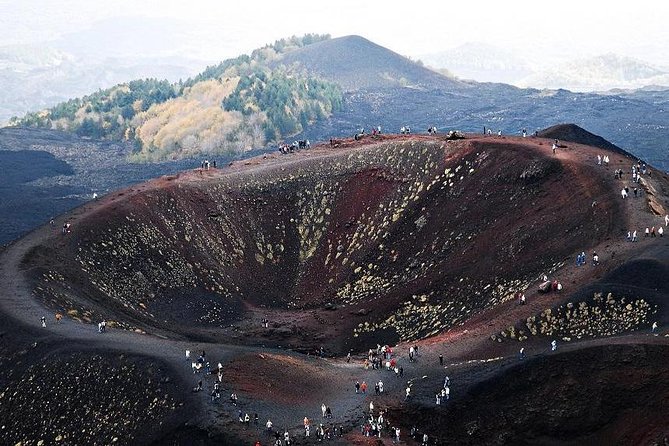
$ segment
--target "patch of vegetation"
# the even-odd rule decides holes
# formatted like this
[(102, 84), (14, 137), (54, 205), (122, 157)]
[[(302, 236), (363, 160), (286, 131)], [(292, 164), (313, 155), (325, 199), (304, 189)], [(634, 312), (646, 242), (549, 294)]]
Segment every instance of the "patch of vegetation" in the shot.
[(190, 87), (201, 81), (223, 78), (230, 69), (235, 68), (263, 64), (276, 59), (280, 55), (309, 45), (318, 42), (330, 39), (330, 34), (321, 35), (317, 34), (307, 34), (301, 37), (294, 36), (278, 40), (273, 43), (261, 48), (254, 50), (250, 55), (242, 55), (236, 58), (226, 60), (216, 65), (209, 66), (201, 73), (184, 82), (184, 87)]
[(120, 139), (124, 137), (130, 122), (137, 113), (147, 110), (155, 104), (159, 104), (177, 96), (180, 92), (181, 88), (179, 84), (172, 84), (165, 80), (145, 79), (132, 81), (103, 90), (99, 90), (93, 94), (61, 103), (47, 110), (27, 114), (23, 119), (14, 118), (10, 124), (34, 127), (58, 129), (73, 132), (83, 137)]
[(252, 116), (259, 112), (265, 113), (266, 119), (263, 124), (265, 139), (272, 141), (277, 140), (284, 136), (295, 134), (301, 132), (305, 126), (330, 115), (333, 111), (341, 108), (342, 100), (342, 93), (339, 87), (331, 83), (311, 78), (305, 78), (293, 76), (282, 70), (272, 72), (267, 69), (258, 69), (253, 73), (240, 79), (235, 90), (221, 102), (225, 111), (239, 111), (245, 116)]
[(527, 339), (529, 335), (557, 337), (565, 341), (570, 341), (574, 339), (591, 338), (617, 335), (622, 333), (634, 331), (649, 325), (649, 316), (657, 312), (657, 306), (653, 305), (642, 299), (632, 299), (623, 297), (617, 300), (610, 292), (605, 299), (601, 293), (595, 293), (591, 300), (577, 303), (571, 302), (553, 309), (547, 308), (538, 315), (528, 317), (526, 321), (511, 327), (491, 336), (491, 340), (501, 342), (506, 339), (522, 341)]

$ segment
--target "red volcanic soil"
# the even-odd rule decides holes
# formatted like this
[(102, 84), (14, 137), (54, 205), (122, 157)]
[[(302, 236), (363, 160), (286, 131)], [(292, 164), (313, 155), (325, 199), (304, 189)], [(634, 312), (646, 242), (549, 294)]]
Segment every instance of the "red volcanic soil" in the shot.
[(322, 402), (333, 398), (336, 391), (324, 382), (323, 377), (327, 372), (322, 365), (314, 360), (310, 361), (292, 356), (267, 353), (254, 353), (241, 355), (233, 360), (225, 367), (224, 378), (232, 386), (248, 397), (254, 400), (263, 400), (267, 403), (295, 406), (302, 406), (307, 411), (320, 406)]
[[(232, 337), (243, 334), (239, 342), (268, 343), (246, 321), (264, 316), (279, 323), (276, 342), (297, 349), (316, 349), (323, 345), (331, 352), (344, 352), (377, 343), (424, 337), (447, 329), (506, 299), (508, 294), (554, 268), (579, 249), (587, 249), (619, 233), (618, 223), (624, 221), (622, 203), (612, 191), (614, 180), (565, 154), (554, 157), (541, 144), (527, 139), (484, 138), (453, 141), (432, 137), (385, 137), (366, 144), (331, 150), (323, 147), (292, 157), (253, 160), (221, 171), (197, 171), (175, 178), (165, 178), (137, 189), (109, 197), (84, 218), (79, 219), (67, 240), (57, 239), (36, 249), (26, 261), (35, 266), (36, 292), (46, 300), (63, 300), (83, 314), (95, 313), (98, 305), (122, 314), (117, 319), (131, 325), (205, 340), (221, 332)], [(403, 308), (411, 295), (418, 299), (411, 308)], [(387, 321), (402, 317), (393, 329)], [(373, 314), (372, 318), (351, 316)]]
[[(406, 443), (411, 427), (429, 435), (431, 444), (641, 444), (662, 440), (667, 434), (669, 384), (666, 340), (669, 251), (666, 237), (642, 237), (645, 227), (660, 227), (669, 207), (669, 179), (658, 172), (632, 184), (630, 168), (637, 161), (623, 153), (563, 141), (556, 154), (551, 151), (552, 139), (470, 136), (454, 142), (443, 136), (385, 135), (360, 141), (346, 140), (287, 155), (269, 155), (206, 171), (198, 169), (116, 192), (57, 220), (58, 228), (41, 228), (2, 252), (0, 279), (5, 281), (2, 307), (8, 327), (35, 324), (41, 313), (59, 311), (66, 315), (64, 326), (48, 326), (45, 337), (75, 350), (99, 320), (108, 319), (111, 332), (96, 340), (96, 348), (129, 351), (170, 364), (151, 380), (178, 382), (193, 420), (185, 426), (182, 416), (166, 414), (160, 444), (252, 444), (255, 440), (272, 441), (262, 426), (268, 418), (307, 445), (300, 423), (305, 415), (327, 427), (344, 426), (344, 436), (330, 440), (340, 444), (372, 444), (359, 433), (371, 400), (386, 414), (387, 427), (401, 427)], [(209, 401), (215, 375), (192, 375), (182, 356), (184, 349), (205, 350), (211, 365), (222, 362), (222, 401)], [(363, 369), (367, 350), (379, 345), (395, 345), (401, 379), (392, 371)], [(452, 401), (438, 408), (433, 401), (447, 373), (452, 379)], [(538, 293), (543, 274), (564, 284), (563, 292)], [(260, 415), (260, 425), (247, 427), (237, 421), (237, 411)], [(368, 395), (354, 394), (355, 380), (369, 383)], [(333, 408), (333, 420), (320, 420), (320, 404)], [(387, 385), (385, 395), (374, 396), (373, 384), (380, 379)], [(408, 362), (409, 345), (419, 346), (418, 361)], [(607, 153), (611, 160), (608, 166), (596, 165), (597, 155)], [(586, 266), (574, 266), (575, 255), (586, 251)], [(638, 243), (626, 241), (627, 230), (638, 230)], [(189, 390), (202, 378), (205, 392), (193, 394)], [(61, 235), (58, 226), (71, 221), (72, 233)], [(514, 293), (525, 292), (527, 305), (518, 305)], [(548, 344), (559, 338), (559, 351), (550, 354)], [(524, 347), (528, 360), (517, 362), (518, 348)], [(238, 406), (227, 401), (231, 392), (239, 394)], [(651, 322), (658, 322), (657, 337), (649, 335)], [(403, 401), (407, 382), (413, 390), (410, 400)], [(630, 198), (621, 199), (620, 189), (630, 187)], [(613, 175), (617, 168), (624, 169), (622, 180)], [(379, 440), (389, 445), (389, 429)], [(533, 316), (535, 335), (526, 327)], [(601, 264), (590, 263), (596, 250)], [(2, 357), (19, 354), (9, 347)], [(323, 347), (325, 359), (313, 355)], [(644, 420), (644, 407), (654, 409)]]

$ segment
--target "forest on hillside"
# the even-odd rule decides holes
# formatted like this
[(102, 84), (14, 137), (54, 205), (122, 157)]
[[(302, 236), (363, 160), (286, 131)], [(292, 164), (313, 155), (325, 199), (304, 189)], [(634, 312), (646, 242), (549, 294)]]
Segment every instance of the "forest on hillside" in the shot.
[(98, 139), (126, 140), (134, 143), (135, 150), (132, 155), (133, 161), (156, 161), (189, 157), (202, 153), (238, 153), (272, 143), (299, 133), (309, 124), (326, 118), (341, 107), (343, 95), (337, 84), (310, 77), (305, 73), (282, 65), (270, 69), (269, 62), (277, 60), (282, 54), (319, 41), (330, 39), (329, 35), (308, 34), (301, 37), (282, 39), (252, 52), (209, 67), (193, 78), (175, 83), (154, 79), (134, 80), (79, 98), (69, 100), (46, 110), (30, 113), (21, 118), (12, 118), (10, 125), (57, 129), (75, 133), (80, 136)]

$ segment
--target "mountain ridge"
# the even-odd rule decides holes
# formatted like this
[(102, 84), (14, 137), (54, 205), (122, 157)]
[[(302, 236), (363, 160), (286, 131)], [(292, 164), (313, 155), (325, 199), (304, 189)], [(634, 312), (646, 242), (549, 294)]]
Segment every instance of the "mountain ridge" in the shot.
[[(209, 82), (198, 87), (198, 95), (192, 100), (177, 97), (167, 106), (159, 104), (141, 119), (121, 121), (114, 113), (96, 124), (97, 115), (91, 115), (88, 124), (94, 131), (97, 126), (130, 130), (123, 134), (137, 143), (141, 153), (135, 159), (151, 160), (193, 156), (230, 151), (241, 153), (252, 148), (269, 147), (281, 141), (296, 139), (326, 140), (333, 136), (351, 135), (360, 129), (381, 126), (384, 130), (397, 131), (403, 126), (421, 129), (435, 126), (440, 130), (480, 131), (484, 126), (508, 134), (519, 134), (523, 127), (532, 133), (560, 122), (571, 122), (605, 137), (620, 147), (668, 170), (669, 161), (663, 153), (663, 142), (669, 135), (663, 110), (669, 106), (669, 90), (626, 92), (603, 95), (555, 90), (522, 89), (506, 84), (466, 82), (449, 79), (359, 36), (349, 36), (335, 39), (312, 37), (305, 39), (293, 38), (254, 51), (250, 56), (243, 56), (209, 68), (194, 80)], [(283, 111), (274, 114), (273, 123), (281, 123), (285, 131), (277, 132), (267, 125), (267, 109), (257, 105), (264, 81), (255, 72), (260, 67), (266, 72), (262, 76), (279, 74), (287, 85), (295, 78), (298, 95), (305, 93), (306, 79), (322, 79), (325, 84), (338, 86), (337, 81), (347, 86), (341, 95), (300, 108), (301, 101), (282, 93)], [(235, 101), (222, 101), (235, 90), (234, 81), (251, 88), (238, 92)], [(171, 87), (179, 95), (192, 88), (194, 81)], [(39, 125), (54, 126), (56, 122), (34, 114)], [(143, 111), (141, 104), (125, 111), (131, 117)], [(234, 104), (234, 110), (226, 110), (219, 102)]]

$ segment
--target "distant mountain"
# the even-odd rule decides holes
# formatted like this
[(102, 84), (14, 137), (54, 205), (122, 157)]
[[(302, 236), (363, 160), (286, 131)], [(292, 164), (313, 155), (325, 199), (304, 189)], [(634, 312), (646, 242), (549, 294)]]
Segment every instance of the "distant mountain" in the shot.
[(611, 53), (588, 58), (573, 59), (566, 62), (558, 61), (550, 67), (542, 67), (533, 63), (531, 56), (518, 53), (480, 42), (470, 42), (449, 50), (422, 55), (419, 57), (426, 65), (439, 69), (447, 69), (460, 79), (469, 79), (482, 82), (508, 83), (522, 88), (561, 89), (580, 92), (605, 91), (613, 89), (638, 89), (650, 86), (669, 86), (669, 68), (658, 67), (644, 61)]
[(533, 73), (533, 69), (527, 60), (509, 51), (487, 44), (479, 42), (470, 42), (451, 49), (419, 56), (419, 59), (429, 66), (439, 69), (446, 69), (459, 78), (475, 80), (479, 82), (496, 82), (514, 84)]
[(561, 88), (573, 91), (606, 91), (614, 88), (621, 89), (635, 89), (652, 85), (669, 86), (669, 70), (656, 67), (648, 63), (633, 58), (611, 54), (606, 54), (591, 58), (574, 60), (570, 62), (556, 65), (547, 69), (534, 73), (518, 81), (517, 85), (522, 87), (545, 88), (554, 89)]
[(284, 54), (272, 64), (276, 65), (282, 64), (288, 66), (296, 65), (312, 74), (339, 84), (346, 92), (369, 88), (389, 88), (404, 87), (430, 89), (448, 89), (461, 88), (465, 85), (454, 79), (446, 77), (388, 49), (380, 46), (360, 36), (353, 35), (318, 42)]

